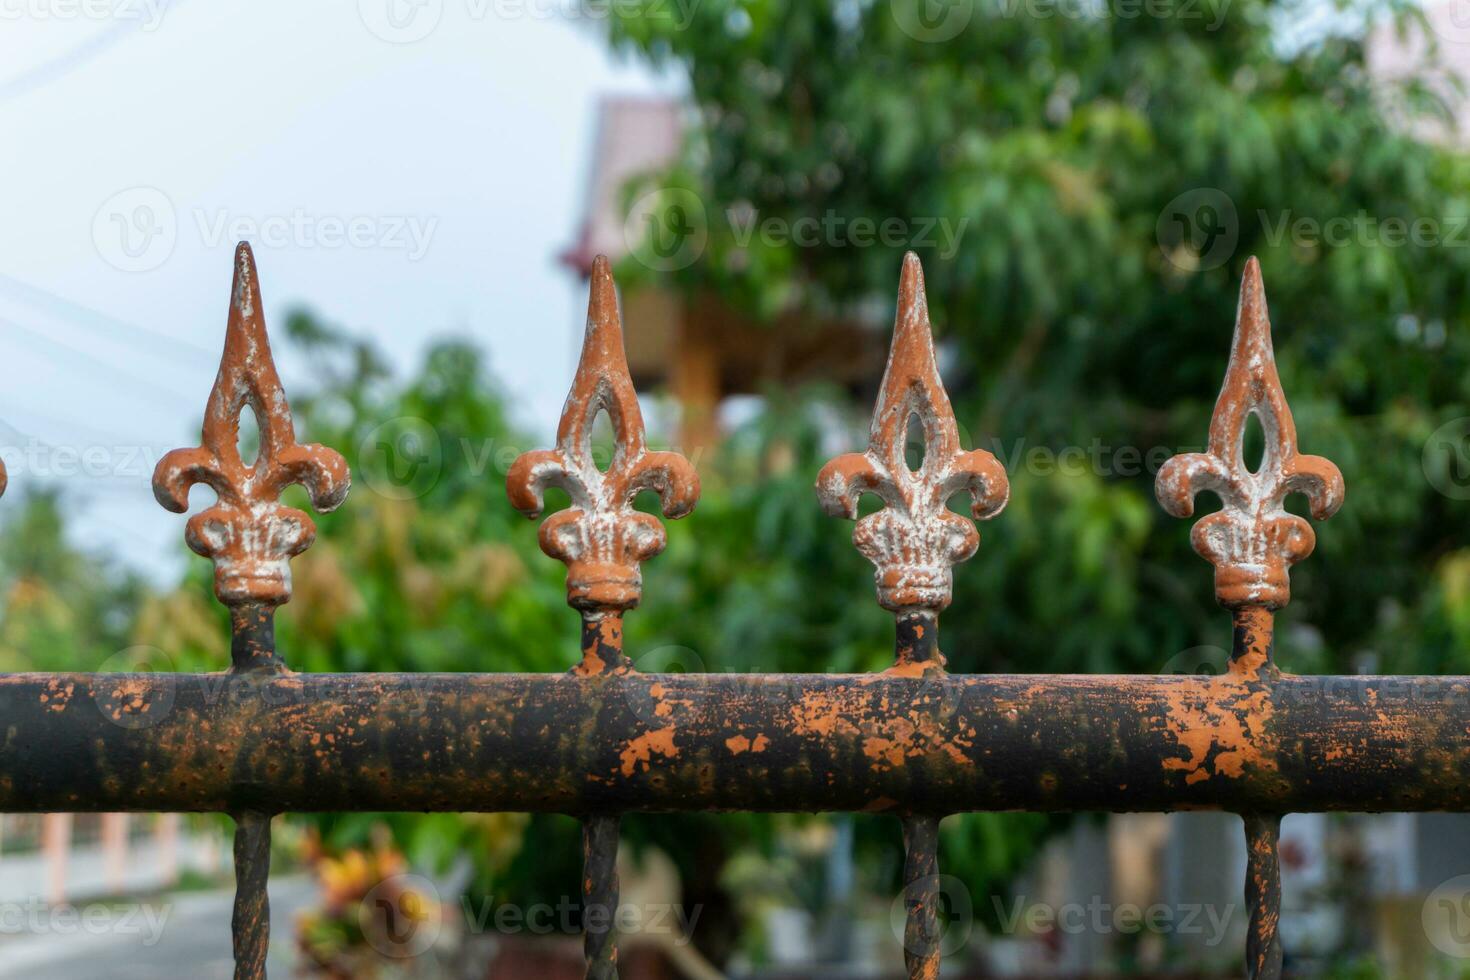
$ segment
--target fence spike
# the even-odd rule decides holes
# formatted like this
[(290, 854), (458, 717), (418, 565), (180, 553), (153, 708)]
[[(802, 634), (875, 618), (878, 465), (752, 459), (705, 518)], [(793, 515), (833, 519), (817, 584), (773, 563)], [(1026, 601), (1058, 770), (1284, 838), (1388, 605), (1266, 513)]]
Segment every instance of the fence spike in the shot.
[[(894, 335), (871, 425), (869, 448), (863, 453), (847, 453), (828, 462), (819, 473), (816, 490), (823, 508), (831, 515), (856, 520), (861, 496), (870, 492), (881, 498), (884, 508), (857, 521), (853, 543), (875, 566), (878, 602), (896, 615), (899, 633), (898, 665), (944, 664), (937, 646), (937, 616), (952, 600), (952, 566), (974, 555), (980, 538), (971, 521), (947, 509), (948, 498), (960, 492), (969, 492), (973, 518), (983, 521), (1001, 512), (1009, 497), (1009, 483), (1003, 467), (989, 451), (961, 449), (953, 411), (937, 369), (920, 260), (910, 251), (903, 262)], [(905, 460), (905, 442), (911, 418), (918, 419), (925, 441), (922, 464), (912, 471)]]
[[(1289, 567), (1311, 554), (1316, 538), (1309, 522), (1282, 509), (1285, 495), (1299, 491), (1307, 496), (1314, 519), (1325, 520), (1342, 505), (1345, 489), (1340, 470), (1326, 458), (1298, 454), (1295, 426), (1275, 366), (1265, 294), (1258, 261), (1252, 256), (1245, 267), (1229, 364), (1211, 421), (1207, 452), (1176, 455), (1159, 470), (1155, 493), (1166, 512), (1185, 519), (1194, 513), (1194, 499), (1201, 491), (1213, 491), (1222, 499), (1222, 509), (1199, 520), (1190, 535), (1195, 550), (1214, 565), (1216, 598), (1226, 608), (1276, 610), (1289, 603)], [(1243, 442), (1248, 416), (1255, 414), (1265, 435), (1265, 448), (1259, 467), (1253, 472), (1245, 461)]]
[[(583, 616), (583, 660), (576, 670), (590, 674), (627, 668), (622, 652), (622, 614), (639, 603), (641, 596), (641, 563), (661, 553), (667, 541), (658, 517), (634, 510), (634, 499), (644, 490), (656, 492), (665, 517), (677, 520), (691, 512), (699, 498), (699, 475), (680, 453), (647, 451), (642, 415), (626, 361), (615, 286), (606, 256), (597, 256), (592, 269), (586, 334), (576, 374), (561, 416), (555, 449), (526, 452), (517, 458), (507, 476), (508, 497), (515, 508), (533, 520), (542, 513), (546, 488), (559, 487), (569, 494), (572, 506), (545, 519), (538, 537), (544, 553), (566, 564), (568, 603)], [(611, 459), (605, 471), (598, 468), (591, 442), (594, 421), (605, 410), (616, 434)]]
[[(316, 526), (306, 513), (279, 503), (280, 491), (294, 483), (303, 484), (318, 511), (330, 511), (342, 503), (351, 487), (347, 462), (335, 451), (317, 444), (298, 445), (290, 411), (271, 356), (251, 248), (243, 241), (237, 248), (228, 324), (220, 367), (207, 404), (199, 447), (169, 451), (158, 463), (153, 476), (153, 491), (160, 504), (172, 512), (187, 512), (189, 488), (201, 482), (216, 491), (217, 502), (188, 520), (185, 538), (191, 549), (214, 562), (216, 595), (235, 617), (235, 666), (276, 666), (270, 622), (275, 607), (289, 600), (291, 588), (289, 559), (311, 546)], [(244, 462), (239, 444), (241, 414), (247, 407), (255, 414), (260, 435), (259, 453), (252, 463)]]
[[(987, 451), (962, 449), (953, 410), (938, 371), (920, 261), (913, 252), (905, 254), (901, 272), (894, 335), (871, 424), (868, 450), (836, 457), (822, 468), (815, 487), (827, 514), (857, 520), (861, 496), (869, 492), (881, 498), (884, 508), (856, 521), (853, 545), (874, 564), (878, 602), (896, 616), (895, 664), (889, 673), (913, 676), (942, 676), (945, 662), (938, 645), (938, 615), (952, 600), (952, 566), (973, 556), (980, 538), (971, 521), (947, 509), (950, 496), (967, 491), (974, 520), (990, 519), (1003, 509), (1010, 494), (1005, 468)], [(912, 814), (903, 817), (905, 930), (905, 961), (910, 980), (936, 980), (941, 966), (938, 933), (938, 815)], [(911, 420), (919, 422), (924, 440), (922, 461), (912, 470), (904, 454)]]
[[(1295, 491), (1307, 496), (1313, 518), (1324, 521), (1340, 508), (1346, 491), (1339, 468), (1325, 458), (1299, 454), (1294, 423), (1275, 364), (1266, 299), (1258, 260), (1252, 256), (1245, 265), (1229, 363), (1212, 417), (1206, 452), (1175, 455), (1159, 470), (1155, 492), (1164, 510), (1177, 517), (1191, 517), (1197, 494), (1213, 490), (1223, 507), (1198, 521), (1190, 534), (1194, 549), (1214, 566), (1216, 601), (1233, 612), (1234, 628), (1230, 672), (1221, 682), (1266, 699), (1278, 673), (1273, 663), (1274, 613), (1290, 601), (1289, 568), (1312, 553), (1316, 535), (1308, 521), (1284, 511), (1284, 498)], [(1276, 980), (1281, 974), (1283, 949), (1278, 930), (1280, 913), (1279, 816), (1243, 815), (1247, 847), (1246, 899), (1251, 911), (1246, 953), (1247, 976), (1255, 980)], [(1260, 464), (1253, 471), (1245, 459), (1244, 439), (1249, 415), (1257, 417), (1265, 438)]]
[[(545, 554), (566, 564), (568, 602), (582, 617), (582, 659), (572, 672), (586, 677), (626, 674), (632, 667), (623, 652), (622, 618), (641, 598), (641, 563), (658, 555), (666, 545), (666, 534), (657, 517), (634, 510), (634, 499), (645, 490), (657, 493), (663, 515), (676, 520), (692, 512), (700, 493), (699, 475), (686, 458), (675, 452), (648, 452), (641, 412), (627, 364), (615, 285), (607, 258), (599, 254), (592, 267), (587, 324), (579, 364), (561, 416), (555, 449), (526, 452), (517, 458), (506, 477), (511, 505), (531, 519), (543, 512), (545, 489), (558, 486), (569, 494), (572, 506), (544, 520), (538, 538)], [(610, 920), (616, 913), (618, 890), (616, 867), (619, 820), (614, 814), (584, 816), (584, 948), (588, 980), (617, 980), (617, 947)], [(590, 437), (599, 413), (607, 412), (616, 436), (607, 469), (599, 470)], [(606, 914), (607, 923), (592, 921)]]

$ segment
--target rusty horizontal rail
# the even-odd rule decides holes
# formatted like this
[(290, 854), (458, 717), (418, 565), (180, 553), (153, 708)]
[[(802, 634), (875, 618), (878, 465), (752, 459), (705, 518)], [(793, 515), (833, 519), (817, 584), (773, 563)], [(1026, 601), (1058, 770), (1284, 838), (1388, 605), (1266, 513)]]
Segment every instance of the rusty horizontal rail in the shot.
[(138, 674), (11, 675), (1, 678), (0, 810), (281, 811), (549, 811), (576, 814), (635, 811), (871, 811), (940, 814), (979, 810), (1165, 810), (1207, 808), (1268, 811), (1470, 810), (1470, 677), (1283, 677), (1258, 681), (1236, 676), (981, 675), (917, 678), (883, 675), (658, 675), (631, 673), (594, 679), (536, 674), (305, 674), (273, 676)]

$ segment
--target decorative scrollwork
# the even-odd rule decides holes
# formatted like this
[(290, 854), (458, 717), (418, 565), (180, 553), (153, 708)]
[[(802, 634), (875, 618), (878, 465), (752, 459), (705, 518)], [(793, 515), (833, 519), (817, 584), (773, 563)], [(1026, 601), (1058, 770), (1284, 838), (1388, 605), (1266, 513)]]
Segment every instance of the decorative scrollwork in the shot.
[[(291, 588), (289, 559), (307, 549), (315, 538), (315, 525), (306, 513), (279, 503), (280, 491), (296, 482), (305, 487), (316, 510), (329, 511), (341, 504), (351, 487), (348, 467), (341, 454), (320, 445), (298, 445), (289, 407), (271, 356), (251, 249), (243, 242), (237, 247), (229, 316), (223, 355), (204, 417), (201, 446), (168, 452), (158, 463), (153, 478), (154, 495), (163, 507), (176, 513), (187, 512), (189, 488), (200, 482), (216, 491), (217, 503), (188, 520), (185, 538), (192, 550), (214, 561), (216, 596), (227, 605), (259, 604), (273, 607), (289, 600)], [(259, 454), (250, 465), (241, 456), (239, 443), (240, 415), (248, 405), (259, 427)]]
[[(666, 545), (666, 534), (657, 517), (634, 510), (634, 500), (642, 490), (656, 491), (665, 517), (676, 519), (691, 513), (699, 497), (699, 475), (680, 453), (647, 451), (642, 417), (626, 359), (614, 281), (606, 258), (598, 255), (592, 269), (586, 334), (576, 374), (561, 416), (556, 449), (527, 452), (518, 457), (507, 476), (507, 489), (511, 505), (532, 519), (542, 514), (545, 489), (558, 486), (569, 494), (572, 506), (545, 519), (538, 536), (543, 552), (567, 565), (568, 604), (586, 613), (620, 612), (635, 607), (641, 598), (641, 563), (659, 554)], [(606, 410), (616, 434), (607, 471), (598, 470), (591, 446), (592, 424)]]
[[(962, 490), (971, 496), (971, 513), (976, 520), (990, 519), (1004, 508), (1010, 492), (1005, 470), (989, 451), (961, 449), (952, 408), (938, 372), (920, 262), (911, 252), (903, 260), (894, 337), (871, 425), (869, 450), (846, 454), (829, 461), (818, 476), (817, 492), (824, 509), (831, 515), (855, 519), (862, 494), (871, 492), (882, 498), (884, 508), (859, 520), (853, 534), (854, 546), (874, 564), (879, 604), (900, 616), (927, 611), (937, 614), (951, 603), (953, 565), (974, 555), (980, 536), (970, 521), (948, 509), (948, 499)], [(905, 459), (905, 442), (911, 417), (919, 419), (925, 443), (922, 465), (911, 471)]]
[[(1211, 421), (1207, 452), (1176, 455), (1159, 470), (1155, 493), (1166, 511), (1179, 518), (1192, 516), (1196, 494), (1212, 490), (1222, 499), (1222, 509), (1199, 520), (1190, 537), (1195, 550), (1214, 565), (1216, 598), (1226, 608), (1280, 609), (1290, 600), (1289, 567), (1312, 553), (1316, 537), (1309, 522), (1282, 509), (1286, 495), (1298, 491), (1307, 497), (1313, 518), (1323, 521), (1341, 506), (1346, 488), (1337, 466), (1325, 458), (1298, 454), (1295, 426), (1275, 365), (1265, 293), (1257, 260), (1251, 257), (1245, 267), (1229, 364)], [(1264, 453), (1258, 468), (1252, 472), (1244, 458), (1244, 435), (1248, 416), (1255, 414), (1265, 435)]]

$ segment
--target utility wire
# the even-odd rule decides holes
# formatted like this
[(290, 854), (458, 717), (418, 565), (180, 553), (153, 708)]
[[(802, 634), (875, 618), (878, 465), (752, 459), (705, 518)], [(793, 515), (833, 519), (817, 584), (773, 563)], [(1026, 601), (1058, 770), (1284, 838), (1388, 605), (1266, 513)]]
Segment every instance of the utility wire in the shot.
[(48, 336), (44, 332), (23, 325), (0, 315), (0, 327), (16, 331), (40, 346), (81, 360), (102, 371), (124, 377), (141, 385), (150, 396), (162, 394), (184, 406), (193, 400), (191, 396), (177, 389), (161, 385), (159, 375), (145, 375)]
[(84, 305), (68, 298), (0, 272), (0, 290), (8, 290), (24, 301), (64, 317), (81, 327), (116, 339), (118, 334), (149, 345), (149, 353), (168, 357), (198, 368), (211, 368), (220, 355), (189, 341), (170, 336), (162, 332), (132, 323)]
[[(0, 104), (8, 102), (65, 76), (89, 63), (124, 38), (141, 30), (148, 22), (143, 16), (133, 18), (120, 18), (109, 28), (94, 35), (86, 41), (51, 60), (24, 71), (0, 84)], [(184, 0), (159, 0), (159, 15), (180, 5)]]

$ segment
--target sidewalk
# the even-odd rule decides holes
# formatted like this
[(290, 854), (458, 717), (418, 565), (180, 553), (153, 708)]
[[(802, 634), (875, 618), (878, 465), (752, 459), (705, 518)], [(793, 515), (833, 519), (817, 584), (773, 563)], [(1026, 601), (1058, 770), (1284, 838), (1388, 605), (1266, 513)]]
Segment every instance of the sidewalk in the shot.
[[(228, 857), (219, 839), (213, 837), (181, 835), (172, 846), (173, 854), (167, 854), (168, 848), (152, 835), (130, 841), (118, 884), (110, 872), (106, 854), (101, 846), (71, 847), (67, 855), (65, 874), (65, 898), (75, 904), (89, 899), (120, 893), (150, 893), (169, 886), (178, 873), (192, 870), (206, 873), (229, 872)], [(49, 892), (49, 862), (44, 850), (16, 854), (0, 852), (0, 904), (25, 904), (47, 899)], [(0, 922), (0, 932), (11, 931), (4, 922)]]
[[(160, 895), (140, 903), (99, 905), (78, 900), (76, 921), (65, 921), (57, 914), (39, 916), (38, 929), (17, 933), (6, 922), (7, 934), (0, 936), (0, 978), (63, 980), (95, 980), (98, 976), (119, 980), (154, 980), (159, 977), (187, 977), (199, 980), (229, 980), (233, 975), (230, 923), (234, 889), (223, 888), (210, 891)], [(294, 938), (296, 913), (316, 900), (315, 886), (306, 875), (272, 878), (269, 885), (272, 941), (268, 967), (273, 976), (290, 976), (295, 962)], [(84, 924), (89, 913), (95, 919), (90, 926)]]

